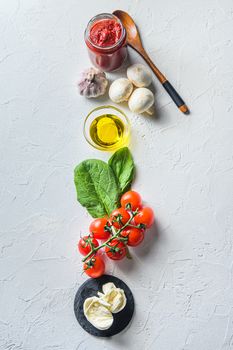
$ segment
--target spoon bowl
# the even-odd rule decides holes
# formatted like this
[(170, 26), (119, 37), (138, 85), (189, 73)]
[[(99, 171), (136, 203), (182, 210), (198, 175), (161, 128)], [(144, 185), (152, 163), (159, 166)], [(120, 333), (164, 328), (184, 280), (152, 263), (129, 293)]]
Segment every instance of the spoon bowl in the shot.
[(127, 34), (127, 42), (130, 47), (132, 43), (134, 46), (136, 42), (139, 46), (140, 47), (142, 47), (142, 45), (139, 33), (135, 23), (131, 16), (125, 12), (120, 10), (117, 10), (113, 12), (114, 15), (118, 17), (121, 21), (126, 30)]

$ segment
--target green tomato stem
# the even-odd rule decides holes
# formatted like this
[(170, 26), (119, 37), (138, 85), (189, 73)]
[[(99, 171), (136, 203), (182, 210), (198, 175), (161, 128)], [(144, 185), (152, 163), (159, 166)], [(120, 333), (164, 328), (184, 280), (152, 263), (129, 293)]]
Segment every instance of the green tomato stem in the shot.
[(95, 247), (92, 245), (91, 244), (92, 248), (91, 250), (82, 260), (84, 263), (92, 254), (97, 252), (97, 251), (105, 246), (107, 246), (109, 242), (110, 242), (119, 236), (121, 232), (125, 229), (125, 227), (129, 226), (134, 227), (138, 227), (134, 225), (131, 225), (130, 223), (136, 214), (134, 213), (132, 213), (132, 215), (125, 225), (123, 225), (120, 229), (116, 231), (115, 227), (113, 226), (111, 226), (111, 231), (112, 229), (113, 234), (109, 239), (104, 242), (104, 243), (97, 247)]
[(140, 225), (136, 225), (128, 224), (129, 227), (131, 227), (140, 229)]

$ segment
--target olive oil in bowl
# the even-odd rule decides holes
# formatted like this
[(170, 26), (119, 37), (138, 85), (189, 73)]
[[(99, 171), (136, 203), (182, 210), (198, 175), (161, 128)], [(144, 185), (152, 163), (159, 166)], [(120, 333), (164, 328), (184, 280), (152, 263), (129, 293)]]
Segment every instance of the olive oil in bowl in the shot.
[(115, 150), (127, 144), (129, 136), (129, 123), (127, 118), (123, 112), (116, 108), (112, 106), (102, 106), (104, 107), (99, 107), (94, 110), (87, 116), (84, 127), (84, 133), (85, 137), (90, 144), (96, 148), (103, 150), (110, 151)]
[(104, 114), (94, 119), (90, 127), (90, 136), (94, 143), (101, 147), (112, 147), (118, 143), (122, 143), (124, 136), (124, 125), (121, 119), (114, 115), (110, 114)]

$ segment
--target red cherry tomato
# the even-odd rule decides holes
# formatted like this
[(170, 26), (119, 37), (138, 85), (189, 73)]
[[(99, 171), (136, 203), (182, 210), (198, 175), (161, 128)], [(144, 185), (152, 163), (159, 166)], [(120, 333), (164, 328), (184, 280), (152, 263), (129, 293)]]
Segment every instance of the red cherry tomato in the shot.
[(92, 223), (90, 225), (89, 230), (92, 234), (95, 239), (108, 239), (110, 235), (110, 234), (105, 228), (107, 225), (108, 227), (108, 222), (107, 218), (99, 218), (92, 221)]
[(127, 249), (125, 244), (121, 241), (116, 238), (117, 239), (113, 239), (110, 243), (109, 241), (108, 246), (105, 247), (105, 251), (108, 257), (113, 260), (120, 260), (124, 258), (126, 254), (126, 249)]
[(134, 221), (136, 225), (142, 224), (146, 226), (146, 228), (147, 228), (151, 227), (154, 221), (154, 215), (153, 210), (149, 207), (143, 207), (134, 218)]
[(140, 209), (142, 205), (142, 200), (140, 194), (135, 191), (127, 191), (121, 198), (121, 205), (122, 207), (127, 209), (129, 205), (132, 211), (135, 211), (136, 209)]
[(93, 278), (97, 278), (103, 275), (105, 271), (105, 264), (102, 258), (98, 256), (93, 256), (95, 257), (92, 257), (87, 261), (83, 264), (83, 269), (85, 273), (89, 276)]
[(91, 245), (93, 244), (94, 247), (98, 247), (99, 245), (98, 241), (94, 238), (92, 238), (89, 236), (85, 236), (81, 238), (80, 239), (78, 243), (78, 247), (79, 251), (82, 255), (86, 255), (91, 251), (92, 247)]
[[(127, 223), (130, 218), (130, 214), (123, 208), (118, 208), (111, 213), (110, 220), (113, 226), (118, 229), (120, 228)], [(120, 220), (120, 222), (118, 221), (116, 220)]]
[(126, 237), (127, 237), (127, 245), (132, 246), (136, 246), (140, 244), (143, 240), (144, 239), (144, 235), (143, 231), (137, 228), (129, 227), (131, 228), (126, 228), (121, 232), (121, 236)]

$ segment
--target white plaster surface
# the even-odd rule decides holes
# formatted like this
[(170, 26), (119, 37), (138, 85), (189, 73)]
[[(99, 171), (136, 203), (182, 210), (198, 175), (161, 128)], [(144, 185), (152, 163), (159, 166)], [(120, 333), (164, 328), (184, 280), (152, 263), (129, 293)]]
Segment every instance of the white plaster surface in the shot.
[[(233, 237), (232, 233), (233, 215), (233, 141), (233, 2), (229, 0), (156, 0), (95, 1), (59, 0), (1, 0), (0, 9), (0, 209), (0, 350), (114, 350), (118, 349), (197, 350), (233, 350)], [(147, 233), (145, 241), (134, 253), (134, 260), (108, 264), (107, 271), (123, 279), (132, 288), (136, 303), (135, 317), (129, 329), (111, 339), (97, 339), (84, 332), (76, 321), (73, 311), (73, 300), (77, 289), (86, 278), (81, 272), (80, 256), (75, 249), (80, 233), (85, 233), (91, 219), (77, 202), (73, 178), (73, 169), (81, 160), (94, 157), (107, 159), (109, 155), (92, 149), (85, 141), (82, 134), (83, 119), (90, 109), (106, 100), (90, 101), (78, 96), (75, 85), (79, 72), (90, 65), (83, 39), (83, 31), (89, 18), (100, 12), (110, 12), (115, 9), (123, 9), (131, 13), (141, 30), (145, 46), (157, 64), (179, 91), (191, 109), (190, 117), (181, 114), (155, 79), (157, 118), (133, 115), (123, 106), (132, 123), (132, 138), (131, 147), (137, 167), (137, 177), (134, 187), (156, 211), (158, 235), (153, 230)], [(130, 50), (131, 62), (141, 62), (140, 58)], [(123, 72), (111, 76), (121, 76)]]

